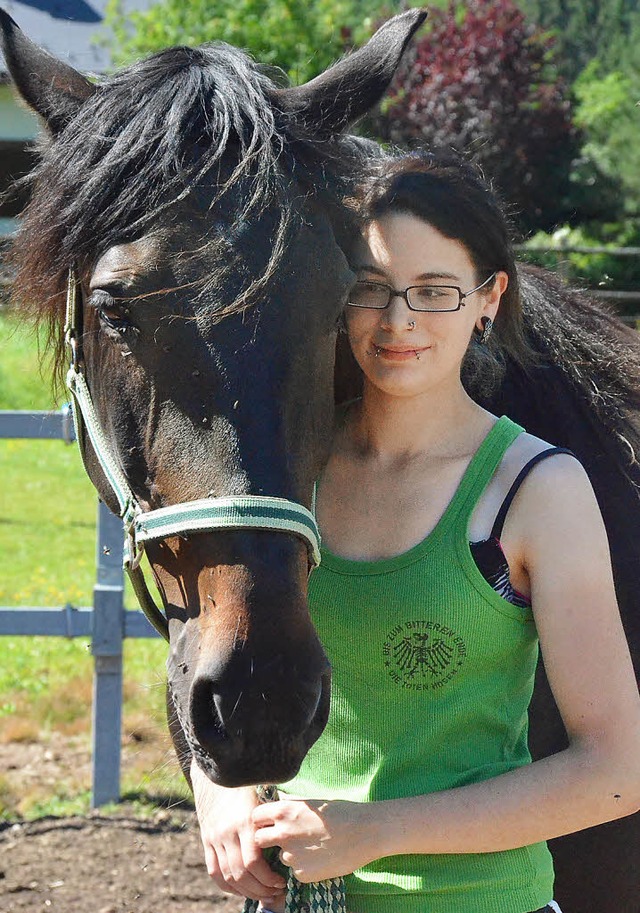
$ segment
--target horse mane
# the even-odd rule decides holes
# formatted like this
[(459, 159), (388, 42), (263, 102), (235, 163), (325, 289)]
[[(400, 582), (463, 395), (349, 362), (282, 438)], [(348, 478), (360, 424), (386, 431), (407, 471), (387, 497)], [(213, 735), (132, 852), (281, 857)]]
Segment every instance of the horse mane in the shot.
[[(14, 272), (13, 298), (38, 325), (46, 325), (58, 375), (62, 371), (63, 350), (62, 327), (67, 273), (74, 263), (85, 264), (112, 245), (135, 239), (203, 182), (212, 188), (212, 206), (233, 188), (239, 197), (234, 216), (238, 223), (275, 207), (279, 220), (263, 276), (254, 277), (225, 313), (246, 308), (272, 277), (294, 229), (295, 213), (291, 203), (291, 174), (303, 188), (302, 194), (325, 194), (336, 200), (343, 196), (366, 152), (346, 139), (308, 136), (304, 125), (278, 111), (274, 80), (245, 53), (221, 42), (196, 48), (176, 47), (164, 50), (103, 80), (58, 138), (40, 143), (40, 161), (26, 180), (31, 196), (10, 254)], [(222, 160), (227, 148), (234, 153), (234, 167)]]
[(575, 387), (581, 389), (589, 405), (606, 425), (612, 427), (620, 419), (640, 410), (640, 338), (635, 330), (625, 326), (614, 312), (596, 298), (566, 285), (556, 275), (530, 265), (521, 267), (520, 274), (526, 308), (525, 328), (535, 351), (543, 351), (549, 361), (562, 364), (565, 372)]
[(581, 291), (566, 286), (557, 276), (536, 267), (521, 265), (519, 270), (526, 342), (537, 358), (526, 368), (509, 361), (500, 390), (482, 403), (494, 411), (503, 411), (522, 424), (531, 432), (555, 444), (571, 448), (586, 466), (602, 504), (612, 504), (611, 491), (618, 490), (618, 519), (629, 513), (637, 518), (640, 506), (640, 334), (622, 323), (606, 305)]

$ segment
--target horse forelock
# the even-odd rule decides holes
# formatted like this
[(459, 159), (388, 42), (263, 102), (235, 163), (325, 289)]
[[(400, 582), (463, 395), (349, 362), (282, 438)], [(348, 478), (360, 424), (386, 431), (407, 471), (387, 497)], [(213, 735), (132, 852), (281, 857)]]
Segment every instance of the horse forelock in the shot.
[(239, 222), (258, 217), (270, 207), (279, 213), (279, 224), (270, 242), (270, 254), (262, 276), (255, 277), (224, 313), (248, 307), (252, 297), (273, 275), (285, 251), (294, 220), (291, 193), (292, 175), (309, 193), (323, 188), (334, 200), (340, 195), (362, 153), (337, 144), (308, 137), (301, 127), (283, 117), (272, 103), (274, 82), (252, 59), (237, 49), (221, 43), (197, 48), (178, 47), (164, 50), (105, 79), (58, 138), (41, 147), (41, 160), (28, 179), (32, 193), (11, 253), (15, 271), (14, 298), (37, 323), (46, 323), (59, 375), (63, 359), (62, 320), (67, 271), (75, 263), (87, 263), (114, 244), (138, 238), (152, 226), (161, 224), (165, 213), (205, 183), (211, 188), (210, 205), (236, 191), (235, 217)]

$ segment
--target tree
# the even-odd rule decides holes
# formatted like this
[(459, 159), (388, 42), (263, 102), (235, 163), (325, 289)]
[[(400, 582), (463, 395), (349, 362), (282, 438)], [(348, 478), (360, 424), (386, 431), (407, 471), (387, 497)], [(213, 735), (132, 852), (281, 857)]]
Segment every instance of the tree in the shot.
[(572, 80), (576, 99), (575, 121), (585, 138), (576, 176), (581, 169), (597, 170), (597, 176), (590, 179), (597, 188), (599, 200), (612, 199), (618, 185), (619, 214), (637, 215), (640, 211), (640, 155), (638, 141), (640, 134), (640, 12), (638, 0), (520, 0), (520, 4), (538, 23), (552, 30), (557, 39), (558, 59), (563, 72)]
[(634, 42), (629, 39), (640, 27), (640, 11), (637, 0), (519, 0), (518, 4), (531, 20), (546, 30), (551, 30), (556, 39), (558, 48), (557, 63), (562, 74), (571, 81), (594, 59), (598, 59), (606, 71), (620, 68)]
[(570, 166), (578, 151), (579, 138), (572, 124), (569, 87), (559, 78), (553, 60), (553, 38), (527, 22), (523, 13), (511, 0), (471, 0), (464, 7), (452, 2), (447, 10), (433, 10), (430, 30), (414, 45), (391, 87), (390, 99), (373, 123), (382, 139), (405, 146), (424, 145), (434, 148), (454, 149), (479, 163), (517, 213), (524, 229), (548, 228), (569, 214)]
[(212, 41), (224, 41), (247, 50), (261, 63), (281, 68), (294, 83), (302, 83), (321, 72), (354, 45), (367, 39), (383, 2), (369, 3), (369, 15), (362, 19), (362, 0), (295, 0), (162, 0), (145, 11), (123, 13), (120, 0), (109, 0), (105, 20), (113, 32), (116, 63), (122, 64), (172, 45), (195, 45)]

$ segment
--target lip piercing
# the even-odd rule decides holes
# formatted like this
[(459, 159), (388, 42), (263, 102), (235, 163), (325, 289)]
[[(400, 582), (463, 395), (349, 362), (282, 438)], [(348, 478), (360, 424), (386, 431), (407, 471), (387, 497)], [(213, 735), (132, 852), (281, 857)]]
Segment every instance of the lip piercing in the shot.
[(412, 320), (408, 322), (408, 326), (407, 327), (409, 331), (413, 330), (415, 328), (416, 324), (416, 322)]

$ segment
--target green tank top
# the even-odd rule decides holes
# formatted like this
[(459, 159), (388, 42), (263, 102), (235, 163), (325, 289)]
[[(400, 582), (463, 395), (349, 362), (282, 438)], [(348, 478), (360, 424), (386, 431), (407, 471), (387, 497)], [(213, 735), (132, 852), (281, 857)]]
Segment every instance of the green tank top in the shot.
[[(451, 502), (433, 531), (419, 544), (397, 557), (375, 561), (351, 561), (323, 551), (321, 564), (310, 579), (310, 611), (332, 666), (332, 703), (327, 729), (309, 752), (297, 776), (280, 791), (304, 798), (333, 798), (364, 802), (426, 794), (486, 780), (531, 762), (527, 744), (528, 714), (538, 656), (538, 641), (531, 611), (513, 606), (496, 593), (477, 568), (469, 549), (468, 524), (475, 506), (509, 446), (523, 430), (504, 416), (496, 423), (472, 459)], [(345, 878), (349, 913), (528, 913), (544, 906), (553, 896), (552, 858), (544, 842), (506, 852), (391, 856), (375, 861)]]

